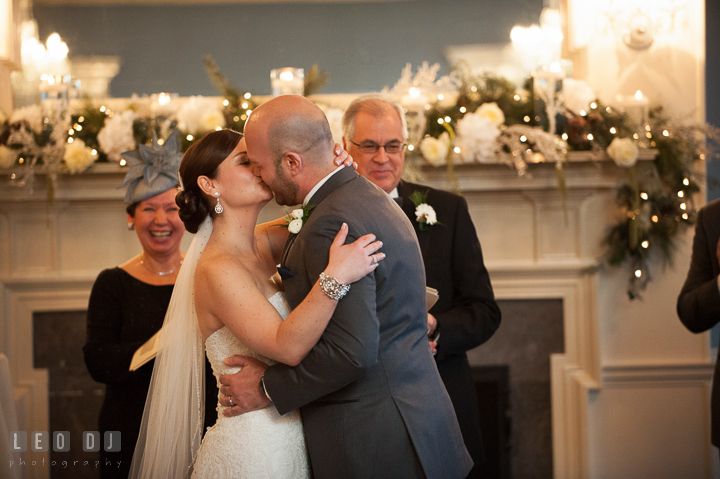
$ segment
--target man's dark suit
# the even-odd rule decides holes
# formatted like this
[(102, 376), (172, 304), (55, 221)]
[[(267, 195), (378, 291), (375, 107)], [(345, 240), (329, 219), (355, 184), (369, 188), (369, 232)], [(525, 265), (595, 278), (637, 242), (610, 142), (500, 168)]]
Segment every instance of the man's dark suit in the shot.
[[(495, 301), (490, 279), (484, 264), (480, 244), (468, 210), (467, 202), (461, 196), (422, 185), (401, 181), (397, 191), (402, 201), (402, 208), (414, 226), (417, 234), (425, 266), (427, 285), (438, 290), (439, 300), (430, 311), (437, 319), (440, 333), (436, 357), (437, 367), (454, 406), (467, 448), (476, 464), (482, 463), (483, 455), (477, 397), (466, 352), (488, 340), (498, 328), (501, 320), (501, 313)], [(440, 224), (427, 227), (421, 232), (415, 214), (415, 206), (409, 197), (416, 191), (427, 194), (427, 202), (435, 211)]]
[(401, 210), (386, 194), (350, 168), (345, 168), (330, 178), (309, 200), (315, 208), (297, 236), (289, 238), (283, 265), (295, 275), (284, 281), (286, 297), (292, 308), (302, 301), (327, 265), (329, 248), (342, 223), (347, 222), (349, 229), (348, 242), (368, 233), (374, 233), (383, 243), (382, 250), (387, 256), (373, 273), (354, 283), (346, 296), (340, 300), (333, 317), (318, 343), (296, 368), (278, 364), (266, 369), (265, 384), (280, 414), (301, 407), (306, 440), (314, 476), (318, 479), (359, 478), (464, 478), (472, 466), (453, 409), (430, 352), (426, 337), (427, 323), (424, 274), (421, 255), (413, 229)]
[[(677, 302), (677, 313), (684, 325), (691, 331), (697, 333), (707, 331), (720, 321), (720, 293), (718, 289), (718, 277), (720, 270), (716, 249), (720, 234), (720, 200), (716, 200), (704, 206), (698, 213), (693, 243), (692, 258), (687, 277)], [(720, 363), (716, 362), (712, 391), (711, 405), (712, 417), (712, 443), (720, 448)]]

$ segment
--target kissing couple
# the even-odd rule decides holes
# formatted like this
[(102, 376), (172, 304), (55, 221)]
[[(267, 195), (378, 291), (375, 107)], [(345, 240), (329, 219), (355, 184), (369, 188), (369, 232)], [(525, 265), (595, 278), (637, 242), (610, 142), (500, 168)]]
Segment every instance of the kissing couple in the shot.
[[(166, 317), (131, 472), (132, 478), (318, 478), (464, 478), (472, 467), (452, 405), (438, 373), (428, 342), (424, 267), (413, 226), (393, 199), (349, 167), (336, 165), (333, 138), (325, 115), (314, 103), (299, 95), (277, 97), (256, 108), (245, 125), (245, 137), (228, 129), (209, 133), (186, 151), (179, 170), (183, 189), (176, 198), (185, 227), (196, 235), (186, 255)], [(289, 234), (284, 218), (256, 226), (258, 213), (273, 195), (279, 205), (302, 205), (302, 225), (297, 234)], [(202, 438), (205, 351), (220, 387), (217, 421)]]

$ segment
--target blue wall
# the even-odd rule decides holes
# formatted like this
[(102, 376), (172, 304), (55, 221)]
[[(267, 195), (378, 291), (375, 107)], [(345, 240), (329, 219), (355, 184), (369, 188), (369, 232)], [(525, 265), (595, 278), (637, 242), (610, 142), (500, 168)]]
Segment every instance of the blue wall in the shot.
[(440, 62), (446, 74), (450, 69), (443, 57), (445, 45), (484, 43), (507, 43), (512, 25), (538, 23), (543, 0), (412, 0), (375, 3), (229, 4), (202, 6), (54, 6), (35, 4), (34, 11), (42, 39), (54, 31), (59, 33), (74, 55), (120, 55), (123, 63), (120, 72), (111, 85), (111, 94), (118, 97), (167, 91), (186, 96), (192, 94), (212, 95), (216, 93), (206, 76), (201, 59), (206, 54), (213, 55), (222, 72), (238, 87), (259, 94), (270, 94), (269, 71), (274, 68), (289, 66), (309, 68), (315, 63), (332, 75), (324, 93), (377, 91), (397, 80), (405, 63)]

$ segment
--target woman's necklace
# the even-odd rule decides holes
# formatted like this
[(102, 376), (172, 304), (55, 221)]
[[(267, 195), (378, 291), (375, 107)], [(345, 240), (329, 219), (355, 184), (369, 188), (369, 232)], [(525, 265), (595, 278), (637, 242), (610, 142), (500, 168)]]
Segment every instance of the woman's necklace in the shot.
[(140, 260), (140, 264), (151, 273), (154, 274), (161, 276), (167, 276), (173, 274), (178, 267), (182, 265), (183, 260), (181, 258), (179, 265), (172, 269), (168, 271), (164, 272), (160, 271), (158, 272), (154, 271), (145, 263), (144, 258), (144, 252), (142, 252)]

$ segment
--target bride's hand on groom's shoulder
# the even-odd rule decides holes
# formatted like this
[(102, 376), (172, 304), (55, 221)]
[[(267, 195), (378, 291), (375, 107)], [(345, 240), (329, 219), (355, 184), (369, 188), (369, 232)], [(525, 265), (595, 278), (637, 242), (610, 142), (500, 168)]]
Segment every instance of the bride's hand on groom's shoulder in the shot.
[(343, 149), (342, 145), (336, 143), (335, 145), (334, 152), (336, 156), (333, 162), (338, 166), (343, 165), (348, 167), (352, 167), (357, 171), (358, 165), (353, 159), (353, 158), (347, 151)]
[(221, 384), (219, 403), (226, 408), (222, 413), (227, 417), (236, 416), (266, 407), (271, 402), (260, 389), (260, 381), (268, 365), (254, 358), (240, 355), (235, 355), (224, 360), (224, 364), (229, 367), (242, 368), (238, 373), (221, 375), (219, 379)]

